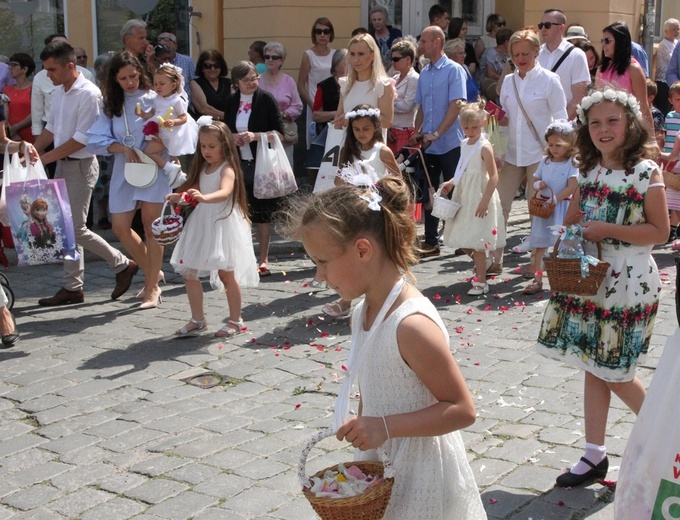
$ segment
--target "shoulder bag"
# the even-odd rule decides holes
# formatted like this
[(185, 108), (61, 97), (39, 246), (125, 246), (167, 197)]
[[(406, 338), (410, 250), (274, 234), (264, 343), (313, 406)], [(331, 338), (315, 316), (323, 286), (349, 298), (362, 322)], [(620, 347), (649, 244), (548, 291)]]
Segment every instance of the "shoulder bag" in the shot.
[(147, 188), (151, 186), (156, 182), (158, 173), (158, 167), (152, 159), (134, 146), (136, 142), (135, 137), (129, 133), (129, 129), (126, 111), (123, 105), (123, 118), (125, 123), (126, 135), (123, 140), (124, 145), (132, 148), (140, 159), (139, 163), (126, 162), (124, 169), (124, 175), (126, 182), (135, 187), (140, 188)]

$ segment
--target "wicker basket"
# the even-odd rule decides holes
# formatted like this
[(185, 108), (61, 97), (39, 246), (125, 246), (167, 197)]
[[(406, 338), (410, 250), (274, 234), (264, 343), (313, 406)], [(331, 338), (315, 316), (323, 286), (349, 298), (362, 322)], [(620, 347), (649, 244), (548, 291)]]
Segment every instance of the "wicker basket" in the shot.
[(676, 174), (671, 172), (664, 169), (663, 172), (663, 177), (666, 187), (680, 192), (680, 173)]
[[(544, 258), (544, 263), (551, 289), (556, 292), (571, 294), (579, 296), (594, 296), (598, 291), (610, 266), (608, 262), (601, 261), (595, 266), (589, 265), (589, 274), (585, 277), (582, 276), (580, 259), (565, 259), (556, 257), (560, 242), (559, 238), (553, 249), (552, 256)], [(598, 251), (598, 259), (601, 259), (601, 245), (598, 241), (597, 245)]]
[(172, 211), (172, 206), (170, 206), (171, 210), (169, 215), (165, 215), (167, 206), (168, 208), (169, 201), (166, 201), (163, 206), (161, 216), (153, 221), (151, 226), (153, 237), (159, 244), (164, 246), (173, 244), (178, 240), (183, 227), (183, 218)]
[(433, 206), (431, 212), (432, 216), (444, 220), (452, 220), (462, 205), (441, 195), (441, 187), (435, 194), (433, 198)]
[(550, 190), (550, 198), (546, 200), (539, 198), (540, 191), (536, 191), (533, 196), (529, 201), (528, 207), (530, 216), (539, 217), (545, 219), (549, 218), (552, 214), (555, 208), (556, 204), (553, 200), (554, 193), (550, 186), (546, 185), (546, 189)]
[[(390, 499), (394, 481), (391, 467), (383, 449), (377, 449), (382, 462), (374, 461), (354, 462), (350, 464), (358, 467), (363, 472), (368, 475), (385, 477), (381, 483), (356, 496), (343, 498), (318, 497), (309, 490), (311, 482), (306, 475), (306, 468), (307, 456), (314, 445), (324, 438), (334, 436), (335, 432), (330, 428), (316, 434), (307, 444), (301, 455), (298, 470), (298, 475), (302, 488), (302, 492), (322, 520), (377, 520), (382, 519)], [(314, 476), (321, 477), (326, 470), (336, 471), (339, 466), (335, 465), (317, 472)]]

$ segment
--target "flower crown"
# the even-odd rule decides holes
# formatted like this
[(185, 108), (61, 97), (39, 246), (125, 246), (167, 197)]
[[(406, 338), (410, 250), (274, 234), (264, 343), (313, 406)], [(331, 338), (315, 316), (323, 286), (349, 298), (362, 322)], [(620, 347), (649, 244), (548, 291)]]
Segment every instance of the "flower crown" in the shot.
[(197, 126), (200, 127), (207, 126), (215, 129), (220, 130), (219, 127), (213, 124), (213, 120), (212, 116), (206, 115), (202, 116), (200, 116), (196, 121)]
[(607, 86), (604, 90), (597, 90), (582, 99), (580, 104), (577, 107), (577, 116), (580, 123), (587, 124), (586, 112), (594, 105), (598, 104), (603, 101), (615, 102), (624, 106), (628, 106), (636, 117), (642, 117), (639, 102), (635, 96), (624, 91), (615, 89)]
[(574, 127), (571, 122), (563, 119), (559, 119), (561, 120), (556, 120), (549, 124), (546, 129), (546, 133), (552, 131), (559, 134), (564, 136), (568, 135), (573, 131)]
[(364, 200), (368, 202), (369, 209), (376, 211), (381, 211), (380, 203), (382, 199), (375, 184), (378, 179), (377, 173), (370, 165), (363, 163), (355, 164), (349, 163), (339, 170), (338, 175), (345, 183), (360, 187), (367, 188), (369, 192), (368, 196), (359, 196)]
[(345, 119), (350, 120), (348, 119), (359, 117), (369, 117), (373, 116), (380, 117), (381, 111), (377, 108), (371, 108), (367, 109), (361, 109), (353, 111), (347, 112), (345, 115)]

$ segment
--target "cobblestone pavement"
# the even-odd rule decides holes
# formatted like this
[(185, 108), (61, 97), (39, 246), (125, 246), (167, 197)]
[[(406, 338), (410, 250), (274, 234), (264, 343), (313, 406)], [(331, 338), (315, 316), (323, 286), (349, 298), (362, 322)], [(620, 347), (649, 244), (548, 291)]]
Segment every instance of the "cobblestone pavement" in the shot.
[[(243, 312), (248, 332), (228, 341), (211, 336), (227, 314), (225, 296), (213, 291), (205, 293), (210, 334), (191, 338), (173, 338), (172, 333), (190, 317), (182, 281), (164, 264), (168, 279), (162, 305), (157, 310), (139, 311), (133, 294), (141, 287), (141, 277), (120, 301), (109, 300), (114, 276), (103, 262), (88, 261), (85, 304), (41, 309), (36, 299), (53, 294), (61, 285), (60, 265), (8, 270), (17, 301), (14, 310), (22, 336), (16, 347), (0, 352), (0, 519), (80, 518), (85, 519), (311, 519), (315, 516), (300, 492), (295, 472), (301, 449), (314, 432), (328, 424), (349, 348), (347, 320), (323, 319), (318, 309), (335, 298), (331, 291), (310, 289), (313, 268), (298, 244), (277, 243), (272, 277), (263, 279), (258, 288), (245, 290)], [(482, 299), (465, 296), (472, 263), (445, 251), (441, 257), (426, 260), (415, 269), (420, 289), (435, 303), (450, 331), (452, 349), (474, 395), (478, 416), (476, 423), (463, 432), (469, 456), (490, 519), (613, 519), (613, 493), (601, 484), (573, 490), (553, 489), (554, 478), (583, 450), (582, 373), (535, 355), (532, 349), (548, 293), (522, 298), (523, 279), (514, 270), (529, 257), (507, 254), (505, 273), (493, 280), (491, 293)], [(655, 254), (666, 282), (650, 355), (640, 374), (648, 384), (666, 339), (675, 329), (670, 249), (661, 247)], [(610, 479), (615, 480), (634, 416), (615, 398), (610, 415), (607, 444), (611, 460)], [(309, 473), (351, 457), (348, 448), (329, 438), (311, 452)], [(510, 246), (526, 234), (528, 223), (519, 216), (527, 206), (518, 203), (511, 226)], [(223, 379), (219, 385), (205, 390), (187, 383), (189, 377), (213, 371)]]

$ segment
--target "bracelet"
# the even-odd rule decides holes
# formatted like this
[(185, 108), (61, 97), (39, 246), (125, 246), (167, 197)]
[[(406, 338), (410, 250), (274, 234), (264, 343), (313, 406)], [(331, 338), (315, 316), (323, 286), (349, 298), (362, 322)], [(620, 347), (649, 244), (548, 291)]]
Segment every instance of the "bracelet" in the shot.
[(387, 436), (387, 440), (390, 440), (390, 435), (387, 424), (385, 416), (381, 416), (383, 421), (384, 426)]

